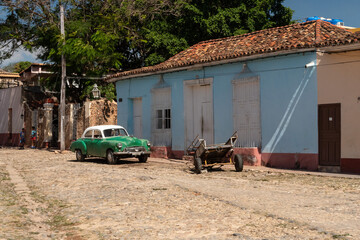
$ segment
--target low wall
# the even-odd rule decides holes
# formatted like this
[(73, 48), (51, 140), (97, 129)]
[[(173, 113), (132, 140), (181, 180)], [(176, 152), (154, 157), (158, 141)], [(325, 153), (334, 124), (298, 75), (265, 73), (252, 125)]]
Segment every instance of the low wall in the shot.
[(300, 169), (304, 170), (317, 171), (318, 169), (318, 154), (311, 154), (289, 153), (262, 153), (261, 156), (262, 161), (262, 165), (270, 167), (280, 168), (287, 169)]
[(342, 158), (341, 161), (341, 172), (345, 173), (349, 173), (360, 174), (360, 159), (348, 158)]
[(20, 133), (11, 133), (13, 134), (5, 133), (0, 133), (0, 146), (10, 146), (15, 147), (20, 145)]

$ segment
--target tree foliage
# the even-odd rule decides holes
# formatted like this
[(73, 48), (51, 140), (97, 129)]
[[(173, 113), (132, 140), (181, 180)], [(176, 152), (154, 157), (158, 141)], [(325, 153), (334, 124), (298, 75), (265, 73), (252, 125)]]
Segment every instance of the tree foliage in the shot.
[(3, 68), (4, 70), (10, 72), (14, 72), (19, 73), (24, 70), (31, 66), (32, 63), (28, 61), (23, 61), (14, 63), (8, 65)]
[[(95, 82), (87, 77), (98, 77), (109, 73), (157, 64), (196, 43), (205, 40), (236, 35), (291, 23), (292, 10), (281, 5), (284, 0), (90, 0), (62, 0), (66, 10), (65, 22), (66, 36), (65, 46), (59, 30), (59, 1), (45, 0), (0, 0), (0, 5), (6, 8), (8, 16), (0, 22), (0, 49), (6, 49), (0, 53), (0, 60), (8, 58), (17, 49), (22, 46), (31, 51), (36, 50), (40, 52), (39, 58), (54, 64), (54, 71), (60, 73), (61, 54), (66, 55), (67, 67), (67, 76), (70, 76), (68, 89), (75, 99), (87, 96), (90, 88)], [(114, 87), (98, 83), (105, 92), (111, 92)], [(46, 82), (58, 89), (60, 84), (53, 80)]]
[(283, 0), (191, 0), (183, 2), (179, 10), (178, 15), (158, 15), (144, 27), (145, 31), (145, 38), (148, 42), (146, 51), (145, 64), (150, 65), (158, 63), (172, 56), (182, 50), (201, 41), (237, 35), (273, 27), (286, 25), (292, 23), (291, 19), (293, 11), (282, 5)]

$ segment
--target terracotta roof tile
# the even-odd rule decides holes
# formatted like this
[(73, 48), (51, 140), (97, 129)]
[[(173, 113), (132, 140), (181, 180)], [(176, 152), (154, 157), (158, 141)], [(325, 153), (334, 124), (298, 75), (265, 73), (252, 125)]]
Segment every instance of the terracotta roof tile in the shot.
[(134, 75), (144, 73), (148, 73), (160, 71), (203, 63), (254, 55), (268, 53), (285, 50), (302, 49), (335, 45), (341, 45), (355, 43), (359, 43), (360, 37), (360, 33), (356, 34), (326, 22), (318, 20), (279, 27), (262, 30), (246, 34), (231, 37), (216, 39), (200, 42), (177, 54), (165, 61), (157, 65), (117, 73), (106, 78), (107, 81), (115, 78)]
[(5, 71), (1, 69), (0, 70), (0, 77), (6, 77), (17, 78), (21, 77), (19, 75), (19, 73), (14, 73)]

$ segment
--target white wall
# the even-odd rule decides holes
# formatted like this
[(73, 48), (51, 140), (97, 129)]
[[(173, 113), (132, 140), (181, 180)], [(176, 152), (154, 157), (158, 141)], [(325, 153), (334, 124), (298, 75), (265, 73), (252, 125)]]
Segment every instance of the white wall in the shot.
[(346, 52), (326, 54), (318, 54), (318, 65), (317, 69), (318, 77), (318, 104), (324, 104), (341, 103), (341, 158), (360, 158), (360, 93), (360, 51), (353, 51), (351, 52)]
[(23, 119), (21, 118), (22, 110), (22, 103), (21, 98), (22, 96), (21, 91), (22, 93), (22, 88), (20, 85), (19, 87), (0, 89), (0, 133), (9, 133), (8, 128), (9, 124), (8, 123), (9, 115), (8, 117), (9, 108), (12, 108), (12, 133), (20, 133), (21, 130), (23, 126)]

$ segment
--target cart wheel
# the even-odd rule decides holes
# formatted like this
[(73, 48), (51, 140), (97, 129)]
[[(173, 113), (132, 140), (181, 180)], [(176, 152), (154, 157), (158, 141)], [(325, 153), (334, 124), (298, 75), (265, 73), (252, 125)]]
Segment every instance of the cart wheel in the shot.
[(234, 163), (236, 172), (241, 172), (243, 169), (243, 160), (241, 156), (242, 155), (236, 154), (234, 157)]
[(195, 172), (198, 174), (200, 174), (202, 169), (202, 163), (201, 158), (195, 158), (194, 161), (195, 168)]

